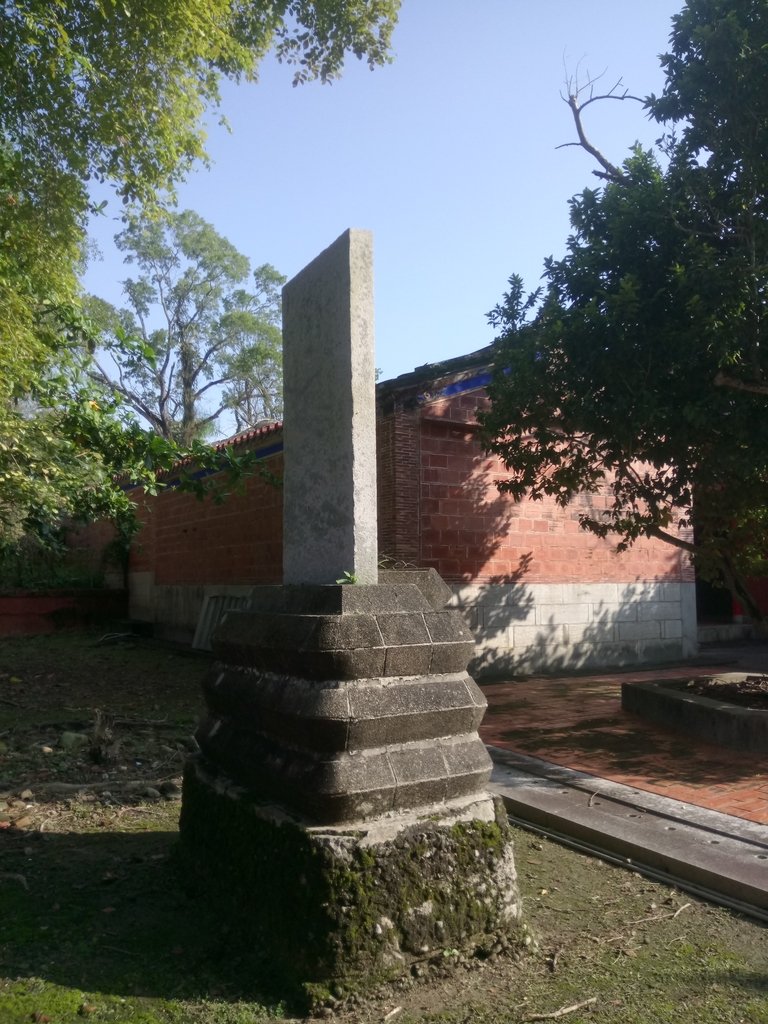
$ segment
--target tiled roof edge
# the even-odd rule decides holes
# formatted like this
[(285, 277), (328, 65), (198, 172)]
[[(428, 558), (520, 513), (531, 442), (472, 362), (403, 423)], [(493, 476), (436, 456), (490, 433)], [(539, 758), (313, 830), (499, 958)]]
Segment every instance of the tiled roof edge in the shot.
[(283, 425), (282, 421), (276, 421), (259, 427), (253, 427), (224, 439), (214, 442), (212, 446), (218, 450), (222, 450), (228, 447), (235, 447), (257, 439), (267, 437), (283, 430)]
[(396, 392), (421, 388), (428, 383), (434, 384), (446, 378), (469, 374), (490, 367), (493, 361), (493, 345), (488, 346), (458, 357), (420, 366), (409, 372), (377, 384), (377, 395), (381, 397)]

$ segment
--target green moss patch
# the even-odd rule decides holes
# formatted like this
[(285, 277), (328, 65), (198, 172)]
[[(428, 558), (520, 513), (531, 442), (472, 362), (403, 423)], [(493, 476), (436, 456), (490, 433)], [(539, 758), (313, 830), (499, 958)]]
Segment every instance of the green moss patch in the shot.
[(185, 774), (179, 864), (187, 880), (196, 882), (199, 893), (216, 900), (223, 916), (253, 950), (268, 948), (272, 968), (285, 990), (306, 996), (310, 1006), (374, 986), (407, 973), (415, 962), (445, 951), (484, 952), (501, 938), (519, 934), (510, 830), (505, 820), (447, 825), (428, 820), (409, 826), (391, 840), (368, 846), (353, 834), (310, 830), (272, 815), (244, 796), (217, 789), (196, 763)]

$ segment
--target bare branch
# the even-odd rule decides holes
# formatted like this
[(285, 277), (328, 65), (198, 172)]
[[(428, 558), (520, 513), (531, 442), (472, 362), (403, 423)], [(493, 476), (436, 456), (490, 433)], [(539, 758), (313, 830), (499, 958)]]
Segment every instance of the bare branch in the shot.
[(230, 379), (229, 377), (220, 377), (222, 378), (214, 379), (207, 383), (202, 387), (195, 391), (195, 400), (199, 399), (203, 394), (211, 388), (228, 383)]
[(524, 1022), (537, 1022), (561, 1018), (593, 1004), (597, 1003), (597, 997), (591, 997), (576, 1004), (562, 1007), (555, 1011), (548, 1013), (536, 1013), (523, 1018)]
[(768, 395), (768, 384), (764, 383), (745, 381), (739, 378), (730, 376), (720, 369), (714, 379), (714, 385), (721, 387), (726, 387), (734, 390), (756, 394), (764, 395)]
[(196, 424), (198, 427), (213, 421), (224, 411), (228, 408), (227, 403), (222, 403), (214, 412), (201, 418), (196, 420)]
[[(571, 75), (566, 78), (567, 95), (560, 95), (571, 111), (578, 137), (578, 142), (567, 143), (557, 148), (573, 145), (580, 146), (596, 160), (604, 170), (593, 172), (596, 176), (605, 180), (618, 181), (624, 180), (625, 176), (619, 167), (615, 166), (588, 138), (583, 127), (582, 113), (590, 104), (605, 100), (616, 100), (620, 101), (631, 100), (643, 103), (642, 99), (629, 93), (627, 89), (622, 89), (622, 81), (621, 77), (607, 92), (595, 93), (594, 84), (603, 76), (589, 77), (584, 85), (579, 84), (577, 76)], [(582, 100), (582, 95), (588, 90), (588, 97)]]
[(618, 167), (613, 164), (590, 142), (585, 133), (581, 118), (581, 110), (579, 103), (578, 94), (571, 94), (566, 101), (571, 111), (579, 140), (579, 145), (588, 153), (604, 168), (604, 172), (593, 172), (599, 177), (607, 177), (611, 180), (621, 181), (624, 176)]
[(228, 342), (228, 338), (221, 338), (211, 344), (205, 352), (198, 358), (194, 372), (195, 379), (207, 364), (222, 348), (226, 348)]
[(128, 405), (141, 415), (152, 425), (153, 429), (162, 430), (162, 421), (155, 411), (153, 410), (127, 387), (121, 382), (116, 381), (107, 375), (102, 367), (95, 360), (94, 362), (99, 373), (89, 372), (91, 379), (101, 382), (105, 381), (118, 392)]
[(599, 94), (595, 94), (591, 93), (589, 98), (580, 104), (580, 110), (584, 110), (589, 105), (594, 102), (606, 100), (614, 100), (623, 101), (629, 99), (640, 103), (644, 102), (642, 98), (629, 93), (626, 88), (621, 92), (616, 91), (621, 84), (621, 79), (618, 81), (607, 93)]

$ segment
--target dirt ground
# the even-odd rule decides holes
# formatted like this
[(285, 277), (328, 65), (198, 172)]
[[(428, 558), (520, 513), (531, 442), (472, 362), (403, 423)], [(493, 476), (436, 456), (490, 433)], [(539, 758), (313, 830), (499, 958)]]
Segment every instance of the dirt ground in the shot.
[[(0, 647), (0, 753), (4, 761), (0, 783), (10, 774), (10, 781), (34, 782), (36, 797), (65, 797), (86, 783), (90, 794), (112, 793), (116, 806), (136, 798), (145, 789), (163, 787), (172, 795), (172, 784), (178, 784), (185, 755), (196, 746), (192, 737), (201, 705), (200, 684), (211, 659), (141, 640), (106, 640), (97, 635), (65, 634), (5, 642)], [(14, 804), (5, 810), (13, 820)]]
[[(72, 635), (1, 642), (0, 658), (0, 1024), (32, 1021), (72, 1024), (85, 1018), (124, 1024), (248, 1024), (277, 1018), (294, 1019), (295, 1007), (271, 984), (269, 950), (246, 950), (216, 913), (185, 893), (173, 863), (179, 807), (179, 779), (200, 708), (200, 683), (210, 660), (140, 640), (105, 642), (95, 635)], [(696, 1021), (700, 1024), (768, 1024), (768, 936), (763, 925), (518, 830), (515, 835), (517, 865), (531, 941), (509, 954), (482, 960), (442, 950), (421, 972), (364, 1000), (342, 1002), (326, 1014), (346, 1024), (438, 1022), (496, 1024), (563, 1018), (568, 1023)]]
[(742, 707), (768, 711), (768, 676), (760, 674), (751, 674), (740, 680), (724, 680), (717, 677), (711, 678), (705, 677), (692, 680), (687, 684), (687, 688), (698, 695), (735, 704)]

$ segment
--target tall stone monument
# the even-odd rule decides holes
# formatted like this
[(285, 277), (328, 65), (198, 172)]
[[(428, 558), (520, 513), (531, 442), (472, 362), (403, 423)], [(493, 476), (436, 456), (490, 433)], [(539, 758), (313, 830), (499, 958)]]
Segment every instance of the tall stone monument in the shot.
[(484, 697), (466, 671), (474, 641), (459, 612), (445, 607), (450, 591), (434, 572), (377, 573), (372, 270), (372, 244), (369, 232), (349, 230), (302, 271), (284, 288), (285, 463), (283, 587), (255, 587), (249, 611), (230, 612), (214, 635), (213, 648), (218, 661), (205, 684), (207, 714), (197, 732), (201, 753), (186, 766), (181, 822), (182, 857), (249, 944), (267, 944), (273, 970), (315, 1004), (392, 979), (445, 950), (471, 952), (517, 936), (519, 905), (508, 825), (485, 790), (491, 762), (476, 732), (486, 707)]
[(370, 233), (357, 230), (346, 233), (285, 286), (283, 293), (284, 437), (286, 452), (284, 486), (284, 584), (333, 584), (347, 572), (360, 584), (377, 584), (376, 440), (372, 241)]

